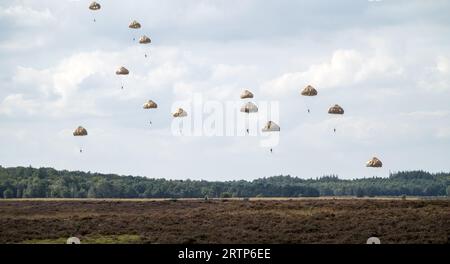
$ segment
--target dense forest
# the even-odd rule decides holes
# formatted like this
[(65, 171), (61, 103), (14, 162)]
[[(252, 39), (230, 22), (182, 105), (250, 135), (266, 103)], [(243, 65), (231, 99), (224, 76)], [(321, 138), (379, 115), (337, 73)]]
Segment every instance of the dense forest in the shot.
[(387, 178), (370, 178), (347, 180), (340, 179), (336, 176), (326, 176), (314, 179), (304, 179), (288, 176), (276, 176), (249, 181), (235, 181), (217, 182), (186, 180), (176, 180), (154, 179), (143, 177), (124, 176), (75, 171), (57, 170), (50, 168), (38, 168), (26, 167), (4, 168), (0, 166), (0, 194), (2, 198), (182, 198), (225, 197), (307, 197), (330, 196), (356, 196), (360, 197), (387, 196), (444, 196), (450, 194), (450, 173), (439, 173), (433, 174), (422, 171), (416, 171), (400, 172), (392, 174)]

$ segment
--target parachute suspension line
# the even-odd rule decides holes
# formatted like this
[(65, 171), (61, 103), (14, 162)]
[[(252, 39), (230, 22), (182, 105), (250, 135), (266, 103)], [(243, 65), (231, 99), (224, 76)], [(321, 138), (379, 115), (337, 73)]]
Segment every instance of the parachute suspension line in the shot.
[(82, 154), (84, 149), (84, 147), (82, 143), (82, 139), (83, 140), (81, 137), (76, 139), (78, 148), (79, 149), (79, 153)]
[(337, 131), (337, 124), (338, 116), (333, 115), (333, 129), (334, 135)]
[(150, 46), (145, 53), (145, 58), (149, 59), (151, 54), (151, 51)]
[(78, 145), (79, 153), (81, 154), (83, 152), (83, 148), (82, 147), (81, 142), (77, 142), (79, 143), (76, 145)]
[(79, 138), (80, 142), (79, 144), (80, 148), (80, 152), (81, 154), (85, 151), (84, 150), (83, 138)]
[(249, 136), (250, 133), (249, 128), (250, 119), (249, 121), (250, 118), (249, 113), (246, 113), (245, 116), (245, 124), (246, 132)]
[(181, 136), (183, 133), (183, 119), (181, 119), (179, 125), (179, 129)]
[(334, 133), (336, 133), (338, 129), (338, 126), (340, 122), (340, 119), (343, 117), (340, 115), (335, 115), (334, 118), (334, 130), (333, 128)]
[(304, 102), (306, 107), (307, 113), (310, 114), (311, 113), (309, 104), (307, 99), (309, 98), (304, 98)]

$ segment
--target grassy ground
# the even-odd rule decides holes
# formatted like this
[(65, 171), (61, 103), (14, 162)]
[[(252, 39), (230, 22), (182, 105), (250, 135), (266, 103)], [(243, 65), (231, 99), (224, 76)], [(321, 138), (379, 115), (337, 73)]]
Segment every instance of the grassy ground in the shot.
[(378, 236), (383, 243), (448, 243), (450, 231), (450, 200), (392, 199), (387, 198), (379, 199), (283, 199), (251, 199), (247, 201), (240, 199), (214, 200), (204, 201), (200, 199), (176, 200), (122, 200), (118, 199), (96, 200), (80, 200), (62, 199), (0, 200), (0, 243), (65, 243), (70, 236), (78, 237), (85, 243), (240, 243), (363, 243), (371, 236)]
[[(98, 235), (93, 237), (87, 236), (81, 238), (83, 244), (138, 244), (142, 243), (141, 237), (137, 235), (120, 235), (112, 236), (114, 235), (104, 236), (100, 236)], [(62, 237), (63, 238), (45, 239), (40, 239), (28, 240), (21, 242), (24, 244), (66, 244), (68, 238)]]

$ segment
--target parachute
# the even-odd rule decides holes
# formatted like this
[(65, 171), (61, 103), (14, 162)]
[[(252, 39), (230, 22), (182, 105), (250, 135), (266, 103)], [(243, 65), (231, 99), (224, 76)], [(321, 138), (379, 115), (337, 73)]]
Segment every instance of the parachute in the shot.
[[(139, 42), (141, 44), (149, 44), (151, 43), (151, 39), (148, 37), (144, 35), (140, 37)], [(145, 54), (145, 58), (149, 57), (147, 56), (149, 55)]]
[(88, 134), (87, 130), (81, 126), (79, 126), (73, 133), (74, 136), (87, 136)]
[[(310, 85), (308, 85), (301, 91), (301, 95), (307, 97), (313, 97), (317, 95), (318, 94), (316, 89)], [(310, 113), (311, 111), (308, 105), (309, 105), (308, 99), (305, 99), (305, 103), (307, 107), (307, 112)]]
[(241, 112), (249, 114), (250, 113), (254, 113), (258, 112), (258, 108), (255, 104), (251, 102), (248, 102), (242, 106), (240, 110)]
[[(340, 106), (337, 104), (335, 104), (335, 105), (329, 108), (328, 113), (334, 116), (342, 116), (344, 113), (344, 109)], [(334, 127), (333, 131), (336, 132), (336, 127)]]
[(247, 90), (246, 90), (242, 92), (240, 96), (241, 99), (249, 99), (254, 97), (253, 93)]
[(145, 36), (143, 36), (139, 39), (139, 43), (142, 44), (149, 44), (151, 43), (151, 39), (148, 37), (144, 35)]
[(316, 89), (310, 85), (306, 86), (301, 92), (301, 95), (304, 96), (316, 96), (318, 93)]
[(377, 157), (373, 157), (372, 159), (366, 162), (366, 167), (379, 168), (381, 168), (383, 165), (381, 161)]
[(174, 118), (179, 118), (186, 117), (188, 115), (186, 111), (181, 108), (179, 108), (172, 114)]
[[(97, 11), (101, 9), (101, 5), (98, 3), (94, 1), (94, 2), (91, 3), (89, 7), (89, 9), (93, 11)], [(96, 22), (95, 16), (93, 19), (94, 22)]]
[(276, 123), (272, 121), (268, 121), (268, 122), (264, 128), (263, 127), (262, 132), (278, 132), (280, 131), (280, 127)]
[[(78, 137), (84, 137), (88, 135), (88, 133), (86, 129), (84, 127), (80, 126), (74, 130), (73, 135), (73, 136)], [(83, 148), (81, 144), (81, 142), (79, 142), (79, 150), (81, 154), (83, 152)]]
[[(122, 66), (123, 67), (121, 67), (116, 71), (116, 75), (127, 75), (129, 74), (129, 70)], [(123, 80), (121, 78), (120, 82), (121, 80), (121, 88), (123, 91), (124, 87)]]
[(141, 28), (141, 24), (135, 20), (133, 21), (129, 24), (129, 28), (134, 29), (139, 29)]
[(90, 10), (97, 11), (101, 9), (101, 5), (98, 3), (94, 1), (94, 2), (91, 3), (89, 7)]
[[(143, 105), (143, 109), (156, 109), (158, 106), (154, 101), (150, 100), (148, 101)], [(152, 121), (150, 119), (150, 125), (152, 125)]]
[(344, 109), (340, 106), (337, 104), (335, 104), (335, 105), (329, 108), (328, 113), (330, 114), (343, 115), (344, 113)]
[(127, 75), (129, 74), (129, 70), (122, 66), (123, 67), (121, 67), (116, 71), (116, 75)]
[(156, 109), (158, 107), (156, 103), (154, 101), (150, 100), (144, 104), (143, 107), (145, 109)]

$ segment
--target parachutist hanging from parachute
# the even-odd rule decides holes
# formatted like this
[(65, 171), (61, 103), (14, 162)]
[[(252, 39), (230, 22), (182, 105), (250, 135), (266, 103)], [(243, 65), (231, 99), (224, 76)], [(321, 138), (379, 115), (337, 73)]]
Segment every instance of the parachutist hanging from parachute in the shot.
[[(276, 124), (276, 123), (272, 121), (268, 121), (266, 125), (262, 130), (263, 133), (267, 133), (280, 132), (280, 126)], [(273, 153), (273, 148), (270, 148), (270, 152)]]
[[(149, 110), (150, 109), (156, 109), (158, 106), (154, 101), (150, 100), (143, 105), (143, 109)], [(150, 125), (152, 125), (152, 121), (150, 119)]]
[(366, 167), (371, 168), (381, 168), (383, 167), (383, 163), (376, 157), (373, 157), (373, 158), (366, 162)]
[[(338, 117), (343, 115), (344, 113), (344, 109), (340, 106), (337, 104), (335, 104), (335, 105), (329, 108), (328, 113), (334, 116)], [(335, 134), (337, 130), (335, 126), (333, 130), (334, 132)]]
[[(129, 75), (129, 70), (122, 66), (123, 67), (121, 67), (116, 71), (116, 75)], [(121, 87), (122, 91), (124, 88), (123, 81), (121, 78)]]
[[(139, 39), (139, 43), (142, 44), (149, 44), (151, 43), (151, 39), (148, 37), (144, 35), (145, 36), (143, 36)], [(147, 56), (149, 55), (145, 54), (145, 58), (149, 57)]]
[(187, 115), (188, 115), (186, 111), (181, 108), (179, 108), (171, 115), (175, 118), (181, 118), (179, 129), (180, 130), (180, 134), (182, 134), (183, 126), (183, 122), (182, 118), (187, 117)]
[[(78, 137), (84, 137), (88, 135), (88, 133), (86, 129), (81, 126), (77, 127), (73, 133), (73, 136)], [(79, 150), (81, 154), (83, 151), (83, 149), (80, 143), (80, 150)]]
[[(303, 96), (312, 97), (317, 96), (318, 93), (316, 89), (310, 85), (306, 86), (301, 92), (302, 97)], [(310, 109), (307, 105), (307, 112), (310, 113)]]
[[(141, 28), (141, 24), (135, 20), (133, 21), (129, 24), (129, 28), (131, 29), (135, 29), (137, 30)], [(133, 37), (133, 41), (137, 40), (135, 39), (137, 38)]]
[[(98, 3), (94, 1), (94, 2), (91, 3), (89, 7), (89, 9), (93, 11), (97, 11), (101, 9), (101, 5)], [(95, 23), (96, 21), (95, 16), (93, 20)]]
[[(258, 112), (258, 108), (257, 107), (254, 103), (250, 102), (248, 102), (242, 106), (240, 110), (242, 112), (247, 114), (246, 117), (245, 123), (246, 127), (246, 131), (248, 135), (249, 133), (249, 114)], [(251, 99), (254, 97), (253, 93), (248, 90), (245, 90), (241, 93), (240, 98), (244, 100), (247, 99)]]

